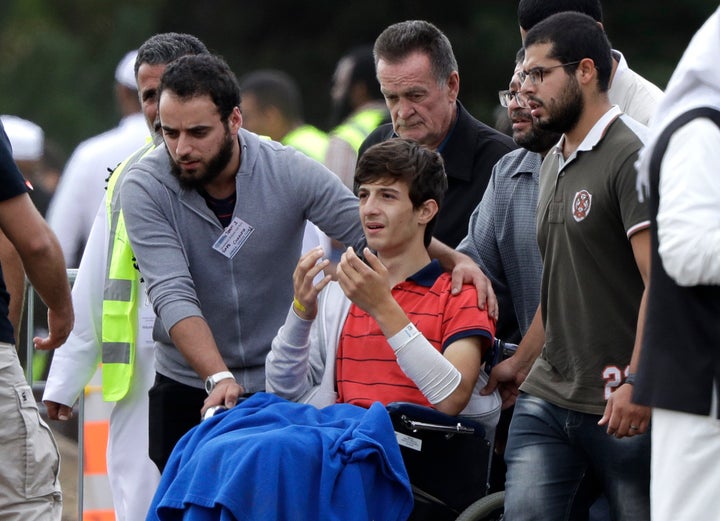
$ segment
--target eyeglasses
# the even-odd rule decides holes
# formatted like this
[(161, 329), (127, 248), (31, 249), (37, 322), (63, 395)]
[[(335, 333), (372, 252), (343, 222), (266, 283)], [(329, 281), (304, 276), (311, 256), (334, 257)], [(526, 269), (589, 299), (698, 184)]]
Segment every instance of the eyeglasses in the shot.
[(527, 71), (523, 70), (517, 73), (521, 84), (524, 83), (526, 78), (529, 78), (532, 85), (536, 85), (543, 82), (545, 73), (556, 68), (579, 64), (581, 60), (570, 62), (548, 67), (535, 67)]
[(522, 105), (521, 100), (522, 95), (519, 91), (503, 90), (498, 92), (500, 103), (502, 107), (508, 107), (511, 101), (514, 99), (518, 105)]

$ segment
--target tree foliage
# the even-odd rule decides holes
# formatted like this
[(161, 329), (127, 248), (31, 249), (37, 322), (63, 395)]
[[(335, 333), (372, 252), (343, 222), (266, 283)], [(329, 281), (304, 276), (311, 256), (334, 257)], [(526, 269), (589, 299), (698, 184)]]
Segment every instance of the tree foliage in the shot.
[[(451, 39), (460, 67), (461, 83), (460, 98), (476, 116), (492, 124), (498, 90), (506, 86), (520, 40), (515, 16), (516, 2), (508, 0), (457, 0), (329, 1), (303, 2), (284, 0), (71, 0), (4, 0), (0, 5), (0, 113), (13, 113), (38, 122), (68, 153), (81, 140), (115, 125), (118, 119), (112, 96), (113, 71), (120, 57), (156, 32), (171, 31), (191, 32), (203, 40), (211, 50), (223, 56), (239, 76), (256, 68), (283, 68), (298, 80), (304, 96), (306, 120), (325, 128), (329, 110), (329, 83), (336, 61), (345, 50), (359, 43), (370, 43), (387, 25), (404, 19), (421, 18), (437, 24)], [(691, 36), (718, 5), (710, 0), (656, 0), (652, 5), (643, 0), (605, 0), (605, 28), (615, 48), (622, 50), (632, 67), (663, 88)]]

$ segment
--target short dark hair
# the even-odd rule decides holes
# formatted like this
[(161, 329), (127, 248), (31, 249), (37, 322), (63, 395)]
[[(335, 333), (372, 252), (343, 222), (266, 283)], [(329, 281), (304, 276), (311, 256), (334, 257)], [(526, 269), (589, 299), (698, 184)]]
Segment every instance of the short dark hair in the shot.
[(453, 71), (458, 71), (458, 65), (450, 42), (446, 35), (430, 22), (419, 20), (410, 20), (391, 25), (384, 30), (375, 41), (373, 52), (376, 66), (380, 58), (391, 63), (397, 63), (413, 53), (420, 52), (428, 56), (433, 74), (438, 83), (444, 83)]
[(172, 32), (155, 34), (145, 41), (139, 48), (134, 68), (136, 79), (139, 68), (142, 64), (155, 65), (166, 65), (184, 55), (210, 54), (204, 43), (194, 36), (189, 34)]
[(259, 106), (264, 109), (270, 106), (276, 107), (284, 117), (291, 121), (295, 121), (303, 119), (302, 99), (298, 83), (288, 74), (280, 70), (265, 69), (251, 72), (240, 78), (239, 82), (241, 94), (249, 93), (255, 96)]
[[(575, 12), (563, 12), (551, 16), (536, 25), (528, 32), (524, 43), (526, 49), (532, 45), (539, 44), (551, 44), (549, 57), (564, 63), (574, 63), (586, 58), (592, 59), (598, 72), (598, 86), (601, 93), (608, 90), (612, 66), (611, 46), (602, 28), (589, 16)], [(577, 64), (565, 66), (565, 71), (569, 73), (577, 69)]]
[(240, 107), (240, 92), (237, 79), (227, 64), (221, 57), (210, 54), (204, 55), (189, 55), (181, 57), (170, 63), (163, 73), (158, 90), (159, 100), (165, 90), (171, 91), (180, 98), (185, 100), (202, 96), (209, 96), (219, 111), (221, 120), (226, 121), (236, 106)]
[(597, 22), (603, 23), (602, 7), (599, 0), (519, 0), (517, 12), (518, 23), (523, 30), (528, 31), (540, 22), (552, 15), (562, 12), (569, 11), (577, 12), (585, 14), (591, 17)]
[[(440, 209), (448, 184), (443, 160), (440, 154), (410, 139), (394, 138), (374, 145), (367, 149), (358, 161), (354, 178), (354, 186), (356, 195), (360, 185), (385, 180), (389, 183), (399, 180), (407, 184), (413, 208), (417, 209), (427, 200), (434, 199)], [(437, 214), (427, 225), (424, 238), (425, 247), (429, 245), (437, 219)]]
[(371, 99), (380, 100), (384, 100), (377, 77), (375, 73), (375, 63), (373, 55), (373, 47), (369, 45), (363, 45), (352, 49), (342, 58), (349, 58), (352, 63), (352, 67), (349, 84), (351, 86), (359, 84), (365, 86), (367, 94)]

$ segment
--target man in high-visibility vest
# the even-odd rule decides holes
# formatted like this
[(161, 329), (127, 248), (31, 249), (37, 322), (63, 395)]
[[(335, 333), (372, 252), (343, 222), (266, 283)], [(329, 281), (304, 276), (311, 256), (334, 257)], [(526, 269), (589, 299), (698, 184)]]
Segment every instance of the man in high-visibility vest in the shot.
[(314, 126), (304, 121), (302, 99), (299, 87), (294, 79), (282, 70), (255, 70), (239, 79), (242, 98), (241, 107), (243, 118), (243, 128), (262, 136), (266, 136), (274, 140), (295, 148), (319, 162), (324, 160), (328, 142), (327, 134)]
[(158, 470), (148, 456), (148, 391), (153, 382), (154, 374), (152, 328), (154, 313), (146, 297), (124, 227), (124, 218), (119, 205), (117, 188), (129, 167), (139, 161), (160, 142), (156, 92), (162, 73), (168, 63), (183, 55), (208, 53), (205, 45), (192, 35), (165, 32), (151, 37), (140, 47), (135, 67), (139, 95), (147, 124), (154, 139), (121, 163), (111, 176), (105, 200), (99, 209), (84, 253), (73, 289), (73, 300), (78, 310), (78, 319), (72, 333), (62, 349), (53, 359), (43, 398), (51, 419), (68, 420), (72, 415), (72, 406), (96, 370), (98, 358), (102, 359), (102, 386), (104, 400), (116, 402), (110, 417), (107, 457), (108, 474), (117, 521), (132, 521), (144, 519), (159, 479)]
[[(266, 69), (251, 72), (240, 79), (241, 99), (241, 109), (243, 117), (243, 127), (250, 131), (290, 146), (319, 162), (323, 162), (328, 146), (328, 135), (316, 127), (304, 121), (302, 99), (300, 88), (292, 77), (283, 71)], [(331, 241), (321, 230), (310, 222), (306, 222), (302, 251), (305, 252), (320, 244), (326, 252), (330, 250)]]
[(326, 166), (340, 178), (348, 188), (353, 189), (353, 181), (359, 148), (367, 136), (380, 125), (390, 121), (390, 115), (376, 77), (372, 46), (368, 45), (353, 48), (340, 58), (334, 71), (331, 91), (332, 107), (331, 123), (333, 127), (329, 133), (328, 149), (324, 161)]

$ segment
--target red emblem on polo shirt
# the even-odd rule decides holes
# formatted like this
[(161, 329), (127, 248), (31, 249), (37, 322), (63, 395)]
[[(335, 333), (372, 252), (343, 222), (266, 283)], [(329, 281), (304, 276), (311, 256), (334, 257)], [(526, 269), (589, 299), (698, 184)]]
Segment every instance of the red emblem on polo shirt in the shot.
[(573, 216), (576, 221), (579, 222), (585, 219), (589, 214), (591, 207), (592, 195), (586, 190), (581, 190), (575, 194), (573, 202)]

